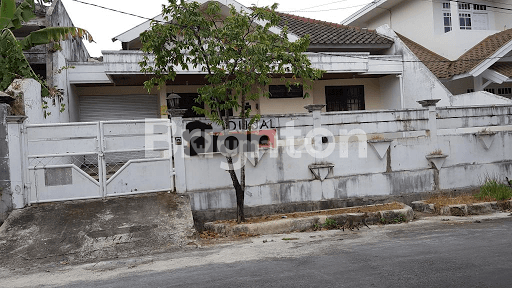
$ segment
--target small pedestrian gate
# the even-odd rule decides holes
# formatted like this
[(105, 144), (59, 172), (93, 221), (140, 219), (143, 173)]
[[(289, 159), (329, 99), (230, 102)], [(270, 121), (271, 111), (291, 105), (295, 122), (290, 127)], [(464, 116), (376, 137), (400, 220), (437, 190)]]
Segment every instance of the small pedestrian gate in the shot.
[(25, 125), (25, 171), (28, 182), (26, 186), (30, 187), (29, 203), (34, 203), (104, 197), (109, 196), (174, 190), (170, 121), (165, 119), (116, 121), (76, 123)]

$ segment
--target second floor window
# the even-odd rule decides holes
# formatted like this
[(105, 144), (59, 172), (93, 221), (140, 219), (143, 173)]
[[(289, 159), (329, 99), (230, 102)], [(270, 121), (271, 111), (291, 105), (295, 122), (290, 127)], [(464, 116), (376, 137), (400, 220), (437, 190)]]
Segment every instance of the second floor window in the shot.
[(469, 3), (459, 3), (458, 6), (459, 10), (470, 10), (471, 8), (471, 4)]
[(446, 13), (448, 12), (444, 13), (443, 12), (444, 26), (444, 32), (446, 33), (452, 30), (452, 24), (451, 13)]
[(460, 29), (463, 30), (471, 30), (472, 25), (471, 24), (471, 14), (467, 13), (459, 13)]

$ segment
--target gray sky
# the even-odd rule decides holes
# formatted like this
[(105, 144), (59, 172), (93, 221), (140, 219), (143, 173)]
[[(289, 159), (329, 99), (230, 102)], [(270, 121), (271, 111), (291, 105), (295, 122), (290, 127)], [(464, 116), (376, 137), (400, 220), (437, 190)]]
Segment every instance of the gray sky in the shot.
[[(91, 56), (101, 56), (101, 50), (120, 50), (121, 46), (119, 42), (112, 42), (112, 38), (122, 33), (143, 22), (143, 19), (114, 12), (69, 0), (62, 0), (75, 26), (88, 30), (93, 36), (96, 43), (86, 43), (87, 47)], [(239, 3), (248, 6), (255, 4), (261, 6), (271, 5), (275, 2), (279, 3), (278, 11), (280, 11), (315, 19), (331, 22), (338, 23), (370, 2), (372, 0), (318, 0), (314, 1), (304, 0), (238, 0)], [(150, 18), (160, 14), (162, 4), (168, 3), (166, 0), (80, 0), (86, 2)]]

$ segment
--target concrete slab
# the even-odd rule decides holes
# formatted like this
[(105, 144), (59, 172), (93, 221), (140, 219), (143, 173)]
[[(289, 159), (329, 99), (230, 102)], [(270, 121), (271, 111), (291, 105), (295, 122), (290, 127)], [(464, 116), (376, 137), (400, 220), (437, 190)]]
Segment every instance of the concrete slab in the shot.
[(434, 208), (434, 204), (428, 204), (424, 201), (416, 201), (412, 202), (412, 207), (414, 211), (436, 214), (447, 216), (459, 216), (478, 215), (482, 215), (494, 213), (498, 211), (504, 211), (509, 210), (512, 206), (512, 200), (505, 201), (491, 202), (487, 202), (468, 204), (461, 204), (444, 206), (437, 210)]
[(0, 266), (11, 268), (16, 267), (24, 267), (49, 263), (78, 263), (98, 261), (112, 258), (140, 256), (156, 253), (173, 251), (191, 242), (194, 235), (193, 219), (188, 196), (164, 192), (125, 197), (44, 204), (14, 211), (0, 228)]

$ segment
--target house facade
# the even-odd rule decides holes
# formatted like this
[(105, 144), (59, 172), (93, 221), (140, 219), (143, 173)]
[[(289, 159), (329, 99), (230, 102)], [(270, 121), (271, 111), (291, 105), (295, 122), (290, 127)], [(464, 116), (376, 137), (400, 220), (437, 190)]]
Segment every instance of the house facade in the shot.
[(383, 25), (387, 25), (396, 32), (403, 41), (416, 55), (446, 86), (454, 95), (483, 91), (509, 98), (512, 98), (512, 29), (512, 18), (509, 11), (512, 1), (422, 1), (382, 0), (372, 2), (343, 21), (342, 24), (374, 29)]
[[(71, 39), (61, 41), (57, 44), (40, 45), (32, 48), (24, 53), (29, 63), (37, 75), (46, 80), (49, 87), (55, 87), (62, 92), (63, 97), (41, 99), (41, 97), (37, 97), (32, 99), (24, 99), (25, 113), (30, 123), (50, 123), (71, 122), (79, 120), (73, 117), (78, 114), (77, 107), (76, 99), (73, 86), (68, 82), (68, 70), (72, 69), (71, 62), (87, 62), (90, 58), (89, 54), (82, 40), (80, 39), (71, 38)], [(56, 0), (49, 6), (35, 4), (35, 13), (36, 17), (24, 24), (22, 28), (12, 31), (16, 37), (26, 37), (32, 32), (47, 27), (73, 27), (74, 25), (61, 0)], [(43, 111), (42, 106), (48, 106)]]
[[(299, 88), (288, 92), (277, 78), (267, 88), (272, 96), (247, 103), (253, 112), (263, 115), (270, 115), (306, 112), (304, 106), (312, 104), (325, 104), (324, 112), (363, 110), (371, 110), (417, 108), (416, 100), (429, 99), (445, 99), (448, 104), (451, 93), (445, 88), (432, 90), (432, 86), (441, 87), (442, 85), (434, 76), (424, 75), (423, 71), (411, 70), (404, 70), (403, 55), (394, 49), (395, 41), (391, 38), (370, 30), (351, 27), (306, 18), (288, 14), (281, 14), (281, 28), (287, 25), (291, 38), (310, 35), (311, 43), (307, 53), (314, 67), (327, 71), (322, 79), (315, 81), (309, 92)], [(188, 109), (185, 118), (198, 117), (192, 110), (192, 106), (197, 105), (194, 100), (197, 95), (197, 89), (207, 83), (204, 77), (205, 73), (199, 68), (186, 71), (177, 71), (177, 78), (159, 89), (148, 92), (143, 88), (143, 83), (152, 76), (141, 73), (139, 63), (144, 55), (141, 50), (140, 33), (150, 28), (150, 20), (117, 36), (113, 40), (122, 42), (123, 49), (119, 51), (103, 51), (103, 62), (81, 62), (71, 63), (75, 68), (68, 71), (69, 81), (73, 88), (76, 105), (73, 110), (78, 112), (77, 121), (120, 120), (151, 118), (167, 118), (166, 96), (175, 92), (181, 97), (180, 108)], [(221, 5), (234, 5), (237, 9), (250, 10), (234, 1), (221, 1)], [(419, 80), (418, 76), (430, 78), (427, 82)], [(305, 91), (310, 93), (310, 98), (304, 98)], [(201, 0), (202, 5), (207, 5), (207, 0)]]

